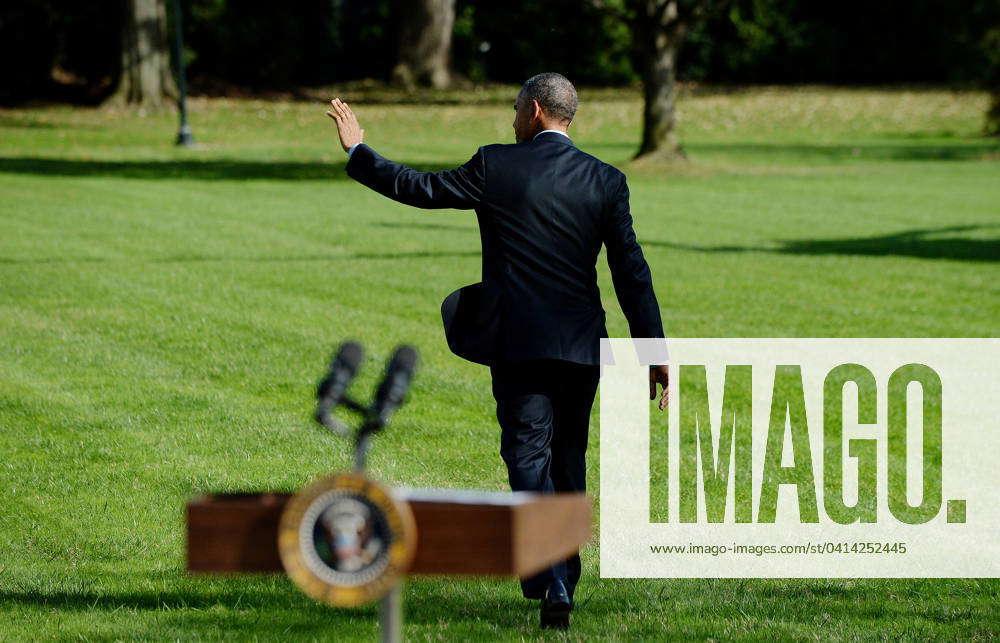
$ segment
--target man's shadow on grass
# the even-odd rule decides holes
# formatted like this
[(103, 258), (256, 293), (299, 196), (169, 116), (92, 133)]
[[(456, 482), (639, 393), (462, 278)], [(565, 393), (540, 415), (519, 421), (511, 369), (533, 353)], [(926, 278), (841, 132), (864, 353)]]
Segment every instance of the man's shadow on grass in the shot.
[[(318, 161), (253, 161), (228, 159), (182, 160), (113, 161), (28, 157), (0, 157), (0, 173), (74, 177), (107, 177), (141, 179), (240, 180), (314, 181), (321, 180), (345, 180), (349, 178), (345, 172), (346, 156), (345, 160), (336, 162)], [(412, 168), (421, 171), (437, 171), (454, 168), (457, 164), (451, 165), (429, 164), (409, 164)]]
[(976, 238), (956, 234), (996, 228), (1000, 228), (1000, 224), (973, 224), (916, 229), (872, 237), (850, 237), (827, 239), (777, 240), (773, 246), (739, 246), (735, 245), (707, 246), (651, 240), (643, 240), (641, 245), (653, 248), (669, 248), (714, 253), (755, 252), (800, 255), (904, 256), (931, 259), (944, 259), (970, 261), (1000, 261), (1000, 238)]

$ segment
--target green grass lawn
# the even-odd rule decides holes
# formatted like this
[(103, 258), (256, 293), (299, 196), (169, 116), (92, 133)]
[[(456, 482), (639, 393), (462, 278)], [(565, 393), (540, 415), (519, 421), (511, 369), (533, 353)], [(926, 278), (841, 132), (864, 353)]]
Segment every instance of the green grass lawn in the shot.
[[(363, 340), (369, 353), (357, 390), (369, 390), (395, 344), (417, 344), (423, 358), (410, 400), (372, 450), (371, 473), (390, 484), (505, 489), (488, 371), (449, 354), (440, 328), (438, 304), (452, 289), (479, 279), (479, 237), (471, 212), (409, 210), (350, 181), (324, 103), (194, 100), (192, 118), (198, 150), (174, 149), (175, 117), (56, 107), (0, 111), (0, 552), (0, 638), (176, 638), (349, 639), (376, 635), (376, 607), (341, 612), (315, 605), (283, 577), (199, 578), (184, 573), (183, 506), (199, 490), (297, 489), (319, 474), (349, 466), (349, 447), (309, 423), (313, 390), (335, 344), (348, 337)], [(638, 235), (652, 269), (668, 335), (683, 337), (1000, 337), (1000, 142), (979, 137), (986, 95), (930, 90), (804, 88), (690, 92), (680, 102), (681, 132), (691, 162), (672, 166), (627, 163), (638, 142), (641, 104), (633, 92), (584, 91), (572, 133), (579, 147), (627, 171)], [(571, 638), (996, 639), (999, 582), (992, 580), (599, 580), (596, 541), (587, 548)], [(366, 96), (355, 107), (371, 145), (389, 157), (431, 170), (467, 161), (480, 144), (511, 141), (513, 87), (482, 96), (450, 94), (426, 107)], [(514, 581), (418, 579), (406, 584), (406, 634), (415, 639), (537, 639), (537, 606), (522, 599)], [(603, 262), (600, 271), (611, 335), (627, 334)], [(596, 411), (589, 486), (598, 489)]]

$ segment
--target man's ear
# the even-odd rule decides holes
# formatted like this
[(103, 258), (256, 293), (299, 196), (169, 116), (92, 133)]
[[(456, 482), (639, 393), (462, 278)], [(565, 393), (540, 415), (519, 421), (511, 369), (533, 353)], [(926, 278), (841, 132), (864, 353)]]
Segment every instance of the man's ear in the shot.
[(532, 98), (532, 120), (536, 119), (541, 120), (543, 113), (543, 111), (538, 101)]

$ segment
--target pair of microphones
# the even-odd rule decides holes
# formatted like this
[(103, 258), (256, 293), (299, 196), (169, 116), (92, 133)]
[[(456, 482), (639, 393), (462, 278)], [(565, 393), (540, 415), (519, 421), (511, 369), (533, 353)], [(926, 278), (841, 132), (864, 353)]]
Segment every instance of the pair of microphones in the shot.
[(332, 358), (327, 374), (317, 386), (317, 407), (315, 413), (315, 420), (340, 436), (349, 436), (349, 427), (333, 415), (334, 408), (343, 406), (362, 415), (363, 421), (356, 438), (356, 468), (363, 468), (369, 438), (371, 434), (384, 428), (390, 417), (405, 401), (416, 367), (418, 355), (416, 349), (407, 345), (397, 347), (386, 366), (383, 377), (377, 388), (372, 403), (368, 405), (361, 404), (347, 394), (347, 390), (359, 371), (363, 356), (363, 349), (357, 342), (350, 341), (342, 343)]

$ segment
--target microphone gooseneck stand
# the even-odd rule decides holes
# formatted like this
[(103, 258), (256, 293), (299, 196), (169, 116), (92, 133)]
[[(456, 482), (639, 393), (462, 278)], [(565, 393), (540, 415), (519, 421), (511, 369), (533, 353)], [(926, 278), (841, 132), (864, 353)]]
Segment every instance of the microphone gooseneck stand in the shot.
[[(362, 347), (354, 342), (345, 342), (339, 348), (331, 362), (327, 375), (320, 383), (317, 390), (317, 407), (314, 416), (317, 422), (339, 436), (350, 437), (350, 428), (332, 415), (334, 408), (342, 406), (362, 416), (362, 422), (355, 435), (354, 454), (354, 468), (359, 473), (364, 471), (371, 442), (373, 435), (385, 428), (393, 412), (404, 403), (417, 363), (417, 352), (413, 347), (405, 345), (399, 346), (386, 366), (385, 373), (376, 391), (374, 399), (370, 405), (363, 405), (346, 394), (347, 388), (356, 375), (363, 357)], [(399, 643), (402, 639), (402, 580), (392, 588), (380, 601), (380, 618), (381, 640), (386, 643)]]

